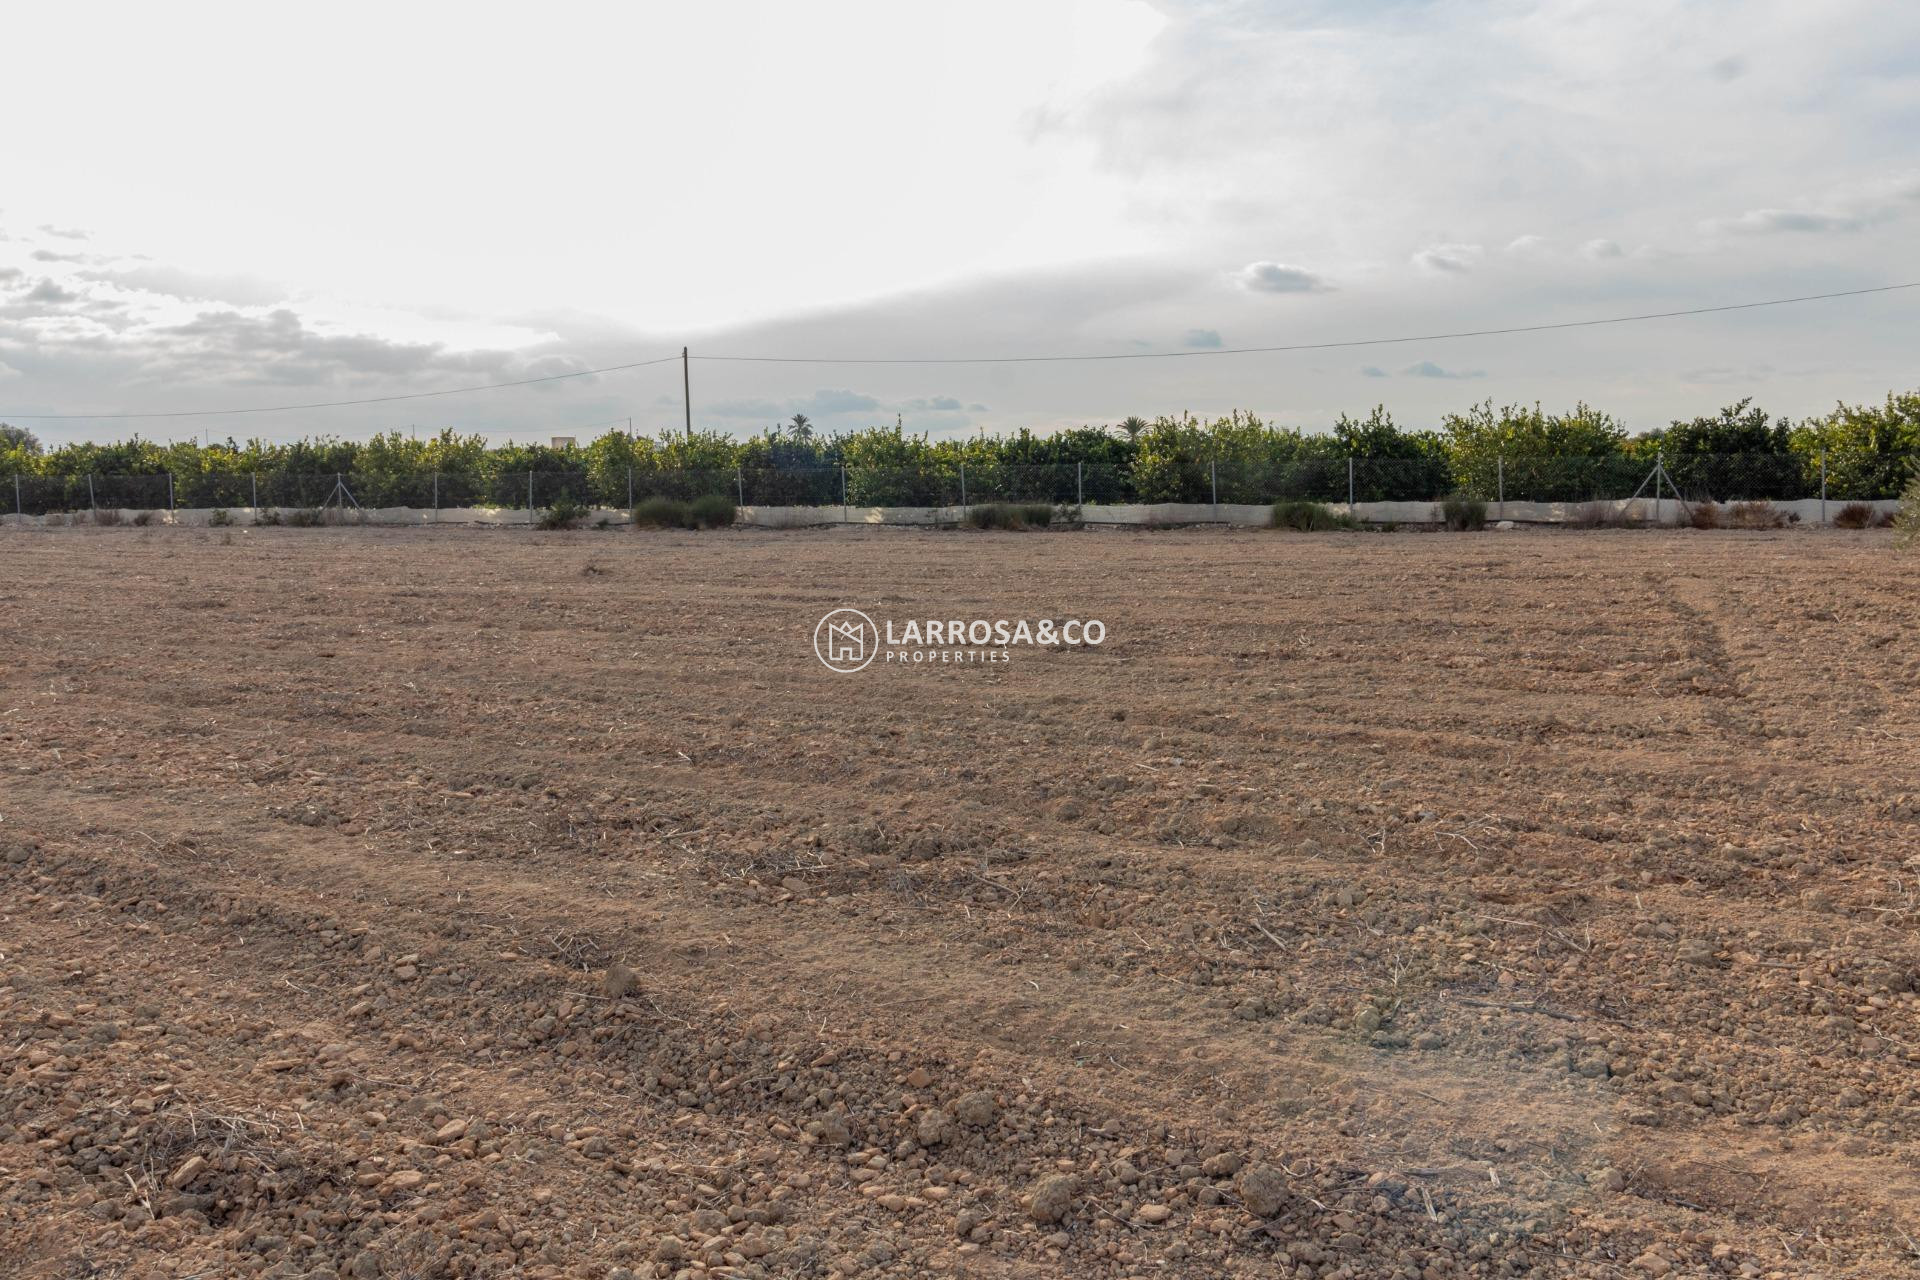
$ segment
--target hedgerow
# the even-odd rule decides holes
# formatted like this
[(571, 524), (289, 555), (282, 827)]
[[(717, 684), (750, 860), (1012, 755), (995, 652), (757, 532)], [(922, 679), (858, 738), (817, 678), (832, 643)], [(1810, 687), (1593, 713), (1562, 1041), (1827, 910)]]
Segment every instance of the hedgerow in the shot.
[(937, 441), (894, 424), (835, 434), (818, 434), (803, 417), (743, 440), (711, 429), (643, 436), (611, 431), (583, 447), (503, 444), (446, 430), (422, 439), (392, 431), (361, 442), (324, 437), (294, 441), (75, 443), (47, 450), (27, 432), (0, 432), (0, 504), (28, 512), (179, 507), (310, 510), (327, 502), (343, 479), (362, 507), (635, 507), (644, 499), (726, 498), (755, 505), (966, 506), (995, 503), (1221, 502), (1429, 500), (1454, 491), (1479, 500), (1582, 502), (1631, 494), (1659, 459), (1685, 499), (1723, 503), (1808, 498), (1827, 492), (1840, 501), (1897, 496), (1920, 449), (1920, 391), (1791, 423), (1743, 402), (1636, 436), (1610, 414), (1582, 403), (1560, 413), (1539, 406), (1481, 404), (1444, 417), (1431, 429), (1404, 429), (1380, 406), (1362, 420), (1343, 415), (1325, 432), (1278, 425), (1241, 411), (1207, 421), (1187, 413), (1039, 434), (1028, 430)]

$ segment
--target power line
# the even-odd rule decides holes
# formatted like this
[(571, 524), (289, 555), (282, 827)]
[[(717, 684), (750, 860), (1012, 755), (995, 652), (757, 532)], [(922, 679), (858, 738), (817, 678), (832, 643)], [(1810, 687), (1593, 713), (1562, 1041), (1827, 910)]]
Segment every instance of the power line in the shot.
[(694, 355), (693, 360), (760, 363), (830, 364), (995, 364), (1080, 362), (1183, 358), (1306, 351), (1389, 345), (1591, 327), (1764, 308), (1920, 288), (1920, 281), (1891, 285), (1760, 301), (1593, 319), (1408, 336), (1280, 345), (1198, 349), (1166, 352), (1134, 352), (1099, 354), (981, 357), (813, 357)]
[(93, 414), (32, 414), (0, 412), (0, 418), (16, 418), (26, 420), (92, 420), (163, 419), (202, 416), (226, 416), (363, 405), (455, 395), (525, 386), (651, 366), (682, 359), (679, 354), (655, 359), (512, 381), (443, 390), (314, 403), (222, 409), (158, 412)]
[(377, 404), (506, 389), (665, 364), (691, 360), (739, 363), (886, 365), (892, 364), (959, 365), (1051, 363), (1170, 359), (1356, 348), (1586, 328), (1777, 307), (1817, 301), (1857, 297), (1920, 288), (1920, 281), (1749, 302), (1569, 321), (1380, 338), (1163, 352), (971, 357), (826, 357), (719, 355), (677, 355), (526, 379), (443, 390), (323, 402), (225, 409), (107, 414), (40, 414), (0, 412), (0, 418), (27, 420), (131, 420), (240, 415)]

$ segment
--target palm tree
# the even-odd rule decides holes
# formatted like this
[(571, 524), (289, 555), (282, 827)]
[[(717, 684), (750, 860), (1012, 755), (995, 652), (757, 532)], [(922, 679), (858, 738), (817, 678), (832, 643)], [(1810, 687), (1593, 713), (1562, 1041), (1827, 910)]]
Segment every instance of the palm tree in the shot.
[(789, 429), (791, 434), (795, 439), (804, 440), (810, 439), (812, 434), (812, 425), (810, 420), (804, 413), (797, 413), (792, 416)]
[(1150, 425), (1144, 418), (1134, 415), (1126, 418), (1119, 424), (1119, 429), (1125, 433), (1129, 441), (1136, 441), (1140, 433)]

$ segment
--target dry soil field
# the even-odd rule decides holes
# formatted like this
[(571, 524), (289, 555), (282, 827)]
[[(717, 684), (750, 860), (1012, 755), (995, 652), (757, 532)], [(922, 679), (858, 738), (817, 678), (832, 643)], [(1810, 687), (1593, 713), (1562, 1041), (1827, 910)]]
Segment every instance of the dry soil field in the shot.
[[(1885, 534), (1552, 533), (1293, 536), (1250, 532), (665, 534), (123, 528), (0, 534), (0, 1274), (31, 1277), (424, 1276), (1892, 1276), (1920, 1271), (1920, 555), (1898, 558)], [(815, 620), (843, 604), (881, 617), (1100, 617), (1102, 646), (1025, 649), (1003, 664), (829, 674), (810, 652)]]

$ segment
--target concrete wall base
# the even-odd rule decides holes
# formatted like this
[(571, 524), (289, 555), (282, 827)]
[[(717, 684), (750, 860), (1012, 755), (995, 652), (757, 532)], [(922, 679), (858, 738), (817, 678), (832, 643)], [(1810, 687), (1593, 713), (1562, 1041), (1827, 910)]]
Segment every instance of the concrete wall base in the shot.
[[(838, 525), (951, 526), (962, 522), (967, 508), (959, 507), (745, 506), (737, 509), (736, 524), (775, 529)], [(1675, 499), (1631, 499), (1584, 503), (1488, 502), (1487, 521), (1550, 525), (1618, 522), (1673, 525), (1686, 523), (1688, 509)], [(1081, 522), (1088, 526), (1166, 527), (1183, 525), (1270, 526), (1272, 509), (1266, 504), (1155, 503), (1081, 506)], [(527, 527), (536, 523), (539, 513), (520, 509), (472, 507), (435, 509), (388, 507), (329, 514), (328, 525), (420, 525), (453, 524)], [(1439, 503), (1426, 501), (1383, 501), (1324, 505), (1369, 524), (1440, 524)], [(140, 515), (155, 526), (210, 527), (215, 509), (184, 508), (173, 510), (120, 510), (116, 524), (132, 526)], [(1847, 502), (1838, 499), (1774, 501), (1771, 505), (1792, 523), (1813, 526), (1829, 523)], [(0, 515), (0, 526), (25, 528), (86, 526), (98, 523), (89, 511), (42, 516)], [(226, 517), (233, 527), (253, 527), (276, 509), (283, 521), (298, 509), (227, 508)], [(631, 524), (630, 514), (622, 509), (589, 509), (582, 526)], [(1867, 501), (1877, 517), (1899, 510), (1898, 499)]]

